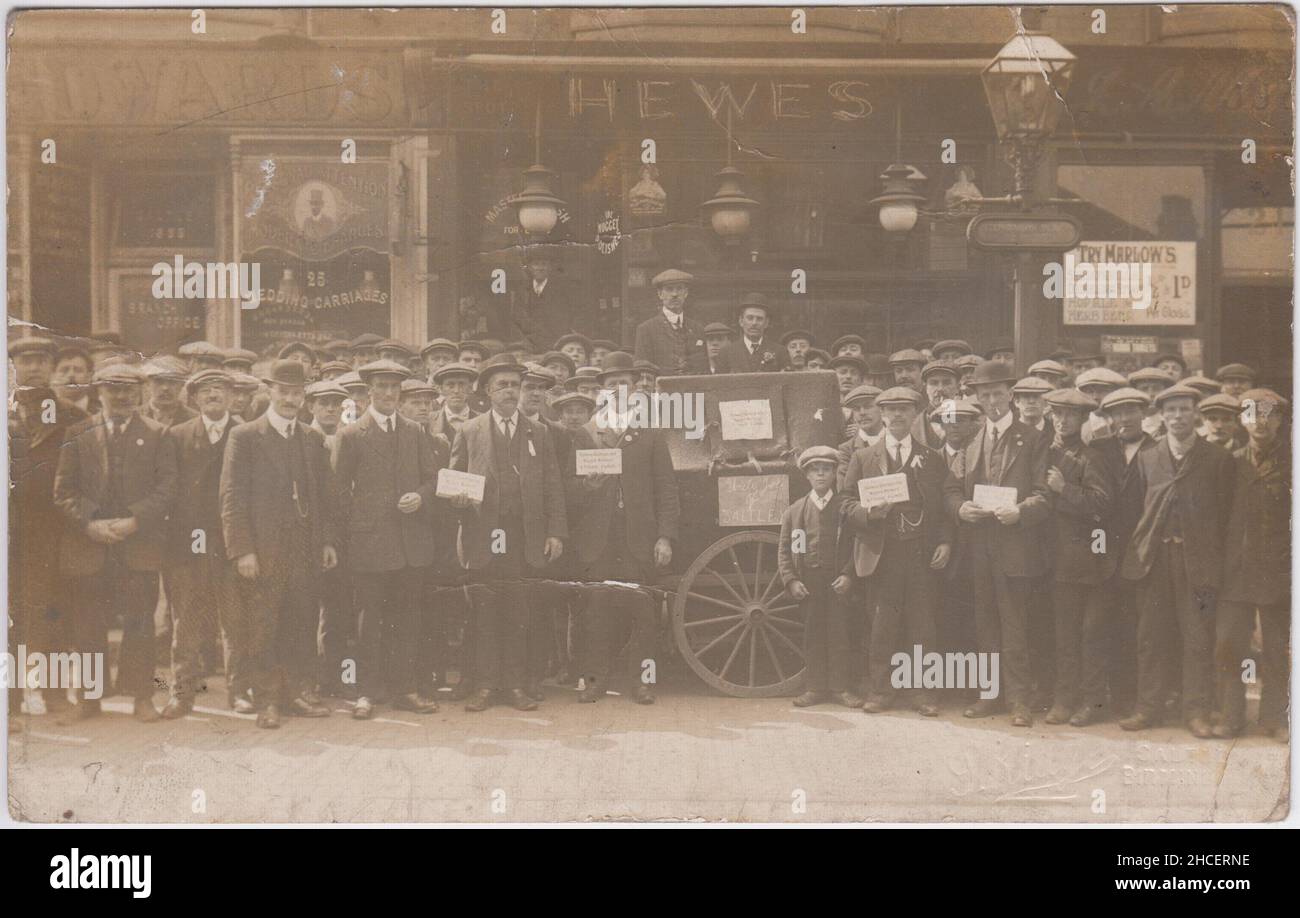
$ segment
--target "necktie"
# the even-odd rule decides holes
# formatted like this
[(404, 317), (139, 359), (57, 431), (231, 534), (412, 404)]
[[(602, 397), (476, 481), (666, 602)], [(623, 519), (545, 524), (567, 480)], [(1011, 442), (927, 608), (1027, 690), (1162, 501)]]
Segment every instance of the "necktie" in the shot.
[(895, 470), (901, 469), (902, 464), (901, 453), (901, 443), (894, 443), (894, 456)]
[(394, 420), (390, 415), (385, 422), (385, 432), (390, 434), (394, 432)]
[(513, 418), (507, 418), (503, 420), (502, 424), (504, 435), (507, 440), (511, 440), (513, 432)]
[(294, 423), (290, 422), (286, 427), (286, 439), (292, 439), (294, 435)]

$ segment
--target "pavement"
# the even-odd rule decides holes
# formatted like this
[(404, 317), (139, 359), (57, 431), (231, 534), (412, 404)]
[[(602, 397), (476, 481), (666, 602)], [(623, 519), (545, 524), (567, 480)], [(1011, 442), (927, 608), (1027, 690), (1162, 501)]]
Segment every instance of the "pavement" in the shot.
[(687, 674), (676, 674), (650, 708), (611, 694), (595, 705), (579, 704), (574, 689), (550, 686), (539, 710), (521, 713), (505, 705), (474, 715), (448, 700), (437, 714), (421, 716), (379, 706), (372, 721), (354, 721), (346, 702), (331, 700), (336, 712), (328, 719), (285, 718), (281, 729), (269, 732), (227, 709), (221, 679), (213, 679), (189, 718), (149, 725), (132, 721), (127, 698), (106, 699), (104, 716), (68, 728), (52, 717), (16, 717), (22, 732), (9, 735), (9, 813), (13, 819), (34, 822), (123, 823), (284, 823), (684, 821), (733, 822), (1253, 822), (1284, 819), (1289, 809), (1289, 748), (1260, 734), (1227, 740), (1198, 740), (1175, 726), (1129, 735), (1115, 725), (1011, 727), (1005, 715), (979, 721), (963, 720), (959, 700), (947, 701), (939, 718), (924, 718), (907, 709), (872, 716), (832, 705), (797, 710), (788, 699), (737, 699), (714, 694)]

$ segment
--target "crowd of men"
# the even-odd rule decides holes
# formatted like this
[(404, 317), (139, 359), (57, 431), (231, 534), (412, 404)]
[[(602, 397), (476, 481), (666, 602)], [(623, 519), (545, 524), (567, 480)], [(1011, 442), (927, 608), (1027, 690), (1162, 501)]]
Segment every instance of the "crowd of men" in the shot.
[[(968, 718), (1007, 713), (1015, 726), (1118, 720), (1127, 731), (1180, 719), (1196, 737), (1234, 737), (1246, 729), (1246, 684), (1261, 680), (1260, 726), (1283, 739), (1288, 731), (1290, 552), (1290, 404), (1240, 363), (1191, 377), (1178, 354), (1123, 376), (1096, 354), (1053, 353), (1019, 371), (1013, 345), (998, 341), (981, 356), (964, 340), (922, 341), (886, 357), (851, 333), (823, 348), (802, 329), (771, 339), (772, 305), (759, 293), (740, 298), (735, 325), (698, 323), (687, 313), (691, 275), (672, 268), (653, 278), (662, 309), (637, 327), (631, 349), (560, 328), (541, 300), (510, 314), (517, 340), (431, 340), (418, 349), (371, 333), (318, 346), (295, 340), (266, 355), (196, 341), (146, 360), (113, 334), (72, 341), (33, 336), (11, 339), (10, 646), (107, 653), (111, 627), (123, 630), (113, 693), (129, 696), (140, 722), (186, 716), (209, 675), (224, 670), (230, 707), (273, 729), (283, 716), (328, 717), (327, 697), (346, 698), (356, 719), (370, 719), (380, 703), (419, 714), (436, 712), (439, 687), (476, 712), (502, 701), (530, 711), (544, 698), (542, 679), (582, 685), (582, 702), (604, 697), (615, 660), (625, 659), (631, 699), (653, 704), (653, 685), (641, 677), (658, 644), (656, 603), (646, 585), (672, 563), (680, 516), (678, 486), (663, 431), (594, 420), (601, 391), (654, 389), (658, 375), (833, 370), (842, 395), (844, 430), (839, 446), (797, 444), (810, 491), (785, 513), (780, 577), (804, 611), (805, 690), (795, 705), (834, 702), (878, 714), (903, 701), (891, 675), (897, 650), (998, 653), (1004, 690), (963, 708)], [(98, 699), (28, 687), (11, 696), (11, 711), (79, 720), (100, 714)], [(155, 610), (169, 610), (171, 671), (164, 708), (155, 707)], [(902, 473), (908, 484), (905, 502), (863, 505), (859, 481)], [(577, 450), (621, 449), (621, 474), (577, 474)], [(439, 486), (443, 468), (482, 476), (482, 498)], [(922, 686), (914, 701), (930, 717), (950, 694)], [(1253, 666), (1257, 620), (1263, 665)]]

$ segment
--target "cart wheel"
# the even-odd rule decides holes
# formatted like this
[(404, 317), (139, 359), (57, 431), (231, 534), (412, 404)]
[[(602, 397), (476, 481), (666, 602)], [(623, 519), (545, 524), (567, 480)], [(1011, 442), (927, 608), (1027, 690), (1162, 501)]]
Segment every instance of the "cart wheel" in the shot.
[(777, 568), (777, 534), (766, 531), (740, 531), (716, 541), (697, 557), (680, 579), (673, 606), (673, 627), (677, 647), (690, 666), (705, 682), (724, 693), (738, 697), (769, 697), (793, 694), (804, 669), (802, 646), (804, 623), (797, 603), (785, 593)]

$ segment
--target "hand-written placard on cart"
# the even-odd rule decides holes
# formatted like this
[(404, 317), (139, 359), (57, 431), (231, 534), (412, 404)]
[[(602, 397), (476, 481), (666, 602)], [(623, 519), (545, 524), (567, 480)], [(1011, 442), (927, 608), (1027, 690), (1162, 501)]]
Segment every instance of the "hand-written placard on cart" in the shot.
[(906, 473), (896, 473), (887, 475), (860, 479), (858, 482), (859, 498), (861, 505), (867, 508), (884, 504), (907, 503), (910, 498)]
[(767, 399), (753, 399), (755, 400), (723, 401), (718, 404), (721, 423), (722, 440), (764, 440), (771, 439), (773, 435), (771, 406)]
[(436, 496), (445, 498), (463, 495), (478, 503), (482, 503), (485, 489), (485, 477), (477, 474), (459, 471), (448, 468), (444, 468), (439, 471), (436, 489)]
[(583, 476), (602, 474), (622, 475), (622, 450), (615, 448), (610, 449), (580, 449), (575, 451), (576, 475)]
[(783, 474), (771, 475), (724, 477), (718, 479), (718, 512), (719, 526), (725, 527), (779, 525), (784, 510), (789, 504), (789, 478)]

